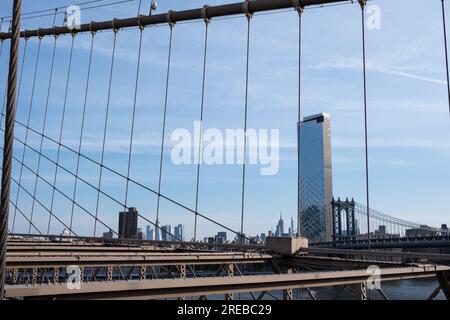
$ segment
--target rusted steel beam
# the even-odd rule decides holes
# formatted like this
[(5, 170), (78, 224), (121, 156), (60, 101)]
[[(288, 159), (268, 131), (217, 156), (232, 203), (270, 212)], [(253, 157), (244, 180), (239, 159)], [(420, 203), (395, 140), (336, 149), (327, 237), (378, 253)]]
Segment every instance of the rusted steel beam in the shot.
[[(185, 296), (194, 296), (245, 292), (258, 291), (284, 290), (286, 288), (309, 288), (362, 283), (367, 280), (366, 270), (354, 270), (352, 271), (326, 272), (319, 272), (296, 274), (268, 275), (261, 275), (237, 277), (213, 277), (181, 279), (158, 279), (139, 281), (117, 281), (109, 283), (99, 282), (83, 283), (80, 290), (69, 290), (65, 284), (47, 285), (15, 285), (6, 287), (6, 297), (11, 298), (19, 297), (34, 298), (80, 299), (155, 299)], [(448, 272), (450, 267), (444, 266), (435, 266), (431, 267), (415, 267), (382, 269), (381, 276), (381, 281), (390, 281), (419, 278), (434, 277), (440, 272)]]
[[(58, 27), (21, 31), (21, 37), (33, 37), (54, 36), (66, 34), (89, 32), (93, 32), (118, 29), (169, 23), (174, 23), (193, 20), (204, 20), (203, 8), (198, 8), (180, 11), (169, 11), (168, 13), (147, 15), (143, 15), (136, 17), (99, 22), (94, 22), (80, 25), (78, 29), (73, 29), (66, 27)], [(275, 0), (253, 0), (248, 2), (248, 11), (252, 14), (265, 11), (290, 8), (300, 4), (304, 7), (318, 5), (342, 2), (348, 2), (348, 0)], [(212, 19), (217, 17), (221, 17), (242, 14), (246, 14), (245, 2), (236, 2), (238, 3), (227, 4), (207, 7), (206, 14), (207, 18)], [(12, 35), (11, 33), (0, 33), (0, 40), (10, 39)]]

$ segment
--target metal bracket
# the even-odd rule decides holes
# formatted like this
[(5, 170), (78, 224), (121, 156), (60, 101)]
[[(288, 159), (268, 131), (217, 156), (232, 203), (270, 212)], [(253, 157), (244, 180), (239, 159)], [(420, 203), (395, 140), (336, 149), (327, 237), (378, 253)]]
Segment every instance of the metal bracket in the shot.
[(27, 29), (25, 29), (24, 32), (24, 37), (26, 41), (29, 40), (30, 36), (29, 34), (29, 30)]
[(112, 28), (115, 34), (116, 33), (119, 31), (119, 28), (117, 28), (116, 23), (116, 21), (119, 19), (115, 18), (112, 20)]
[(364, 10), (365, 7), (367, 3), (367, 0), (358, 0), (359, 3), (362, 9)]
[(89, 29), (92, 36), (95, 36), (96, 32), (93, 28), (94, 21), (91, 21), (89, 25)]
[(249, 8), (249, 3), (254, 0), (244, 0), (246, 1), (242, 3), (242, 8), (244, 13), (248, 20), (250, 20), (251, 19), (253, 15), (250, 11)]
[(176, 11), (173, 10), (170, 10), (166, 15), (167, 20), (170, 27), (173, 28), (176, 22), (174, 22), (172, 18), (172, 14)]
[(41, 35), (41, 28), (38, 28), (37, 31), (37, 35), (39, 39), (42, 39), (43, 37), (43, 35)]
[(301, 1), (302, 0), (292, 0), (293, 7), (294, 7), (296, 11), (300, 14), (302, 14), (304, 10), (304, 7)]
[(201, 15), (207, 26), (209, 24), (211, 20), (207, 15), (207, 8), (210, 6), (206, 5), (201, 9)]
[(138, 28), (141, 30), (139, 31), (143, 31), (145, 27), (143, 26), (142, 21), (141, 19), (142, 15), (140, 15), (137, 17), (137, 20)]

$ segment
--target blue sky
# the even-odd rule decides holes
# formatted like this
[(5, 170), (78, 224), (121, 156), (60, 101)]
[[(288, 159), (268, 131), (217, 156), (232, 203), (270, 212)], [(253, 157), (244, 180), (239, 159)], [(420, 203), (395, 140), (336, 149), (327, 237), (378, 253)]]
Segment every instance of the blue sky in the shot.
[[(450, 128), (445, 79), (445, 66), (440, 1), (399, 0), (395, 1), (379, 0), (370, 2), (381, 7), (381, 30), (367, 31), (368, 87), (371, 207), (400, 218), (433, 225), (450, 222), (447, 201), (449, 192)], [(365, 199), (360, 10), (358, 4), (310, 9), (304, 12), (302, 116), (323, 112), (331, 114), (334, 194), (364, 203)], [(251, 39), (248, 125), (252, 128), (280, 129), (280, 172), (274, 176), (259, 176), (259, 166), (250, 166), (247, 172), (247, 187), (245, 211), (245, 231), (248, 235), (263, 232), (275, 227), (280, 209), (286, 218), (295, 216), (296, 206), (297, 24), (297, 13), (283, 12), (255, 16), (252, 22)], [(213, 21), (210, 26), (206, 82), (204, 128), (234, 129), (243, 127), (245, 70), (246, 22), (244, 16)], [(159, 168), (159, 147), (163, 114), (169, 29), (166, 25), (144, 29), (131, 177), (153, 189), (157, 188)], [(200, 113), (204, 25), (202, 21), (194, 23), (180, 23), (174, 28), (173, 49), (167, 120), (167, 134), (180, 127), (191, 130)], [(121, 30), (117, 36), (116, 62), (113, 77), (110, 120), (107, 131), (105, 165), (126, 175), (138, 48), (139, 30)], [(240, 222), (241, 166), (202, 166), (198, 211), (238, 231)], [(82, 152), (99, 161), (113, 36), (112, 32), (103, 32), (96, 36)], [(76, 36), (62, 143), (76, 149), (78, 144), (90, 41), (90, 34)], [(58, 38), (53, 82), (50, 92), (48, 121), (45, 133), (58, 141), (70, 46), (70, 35)], [(195, 203), (195, 166), (176, 166), (170, 163), (170, 146), (166, 150), (163, 174), (162, 193), (192, 208)], [(48, 84), (53, 37), (44, 38), (30, 126), (41, 132)], [(29, 42), (16, 120), (26, 123), (38, 40), (32, 38)], [(136, 15), (138, 0), (111, 7), (82, 11), (82, 23)], [(131, 183), (129, 202), (150, 220), (155, 221), (156, 196)], [(192, 237), (193, 215), (162, 200), (160, 218), (161, 224), (185, 224), (188, 238)], [(125, 195), (125, 182), (116, 175), (104, 170), (102, 190), (123, 202)], [(112, 227), (117, 227), (117, 212), (123, 208), (105, 197), (100, 197), (99, 218)], [(157, 12), (198, 7), (204, 4), (219, 4), (227, 1), (161, 1)], [(95, 212), (96, 191), (80, 181), (76, 199), (88, 211)], [(74, 231), (80, 234), (92, 234), (93, 219), (76, 207)], [(56, 191), (54, 209), (60, 220), (69, 223), (71, 203)], [(55, 0), (43, 2), (23, 0), (23, 12), (68, 5), (70, 1)], [(80, 176), (94, 185), (98, 183), (99, 167), (83, 159), (80, 163)], [(59, 168), (56, 185), (65, 193), (72, 196), (74, 178)], [(50, 209), (52, 189), (39, 179), (37, 197)], [(48, 213), (37, 204), (33, 219), (41, 232), (47, 229)], [(60, 163), (73, 172), (76, 166), (76, 155), (61, 148)], [(52, 17), (23, 20), (23, 28), (32, 29), (51, 25)], [(5, 86), (8, 45), (5, 41), (0, 63), (0, 85)], [(209, 222), (199, 219), (200, 236), (209, 235), (222, 229)], [(44, 178), (52, 182), (56, 166), (44, 159), (40, 171)], [(21, 190), (18, 208), (29, 214), (32, 204), (31, 198)], [(35, 177), (24, 168), (22, 183), (32, 194)], [(56, 161), (57, 146), (44, 139), (43, 152)], [(28, 149), (25, 154), (25, 163), (36, 171), (38, 157)], [(25, 220), (17, 214), (16, 232), (29, 231)], [(28, 142), (38, 150), (41, 137), (29, 133)], [(10, 4), (4, 1), (0, 5), (1, 16), (10, 15)], [(64, 226), (53, 220), (51, 231), (59, 234)], [(16, 137), (24, 140), (25, 128), (16, 125)], [(16, 143), (15, 155), (21, 159), (23, 145)], [(20, 166), (15, 161), (13, 173), (18, 180)], [(17, 187), (13, 184), (12, 195), (15, 200)], [(58, 16), (57, 24), (62, 24), (62, 16)], [(140, 228), (148, 224), (141, 219)], [(143, 1), (143, 7), (148, 8), (148, 1)]]

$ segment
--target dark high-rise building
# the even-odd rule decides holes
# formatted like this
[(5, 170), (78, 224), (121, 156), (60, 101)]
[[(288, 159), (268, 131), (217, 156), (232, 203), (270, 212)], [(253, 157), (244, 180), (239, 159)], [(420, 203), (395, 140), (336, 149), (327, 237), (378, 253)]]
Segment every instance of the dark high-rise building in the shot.
[(221, 231), (223, 232), (218, 232), (218, 233), (217, 235), (222, 238), (223, 238), (224, 242), (228, 241), (227, 240), (227, 232)]
[(172, 226), (170, 225), (166, 225), (161, 227), (161, 240), (164, 241), (173, 241), (174, 239), (173, 240)]
[(138, 230), (137, 226), (138, 222), (138, 213), (137, 209), (132, 207), (128, 211), (122, 212), (119, 213), (119, 238), (123, 238), (136, 239), (138, 236)]
[(174, 227), (174, 241), (184, 241), (184, 235), (183, 226), (184, 225), (180, 224)]
[(299, 156), (300, 160), (299, 167), (300, 172), (299, 191), (300, 211), (298, 214), (300, 229), (300, 236), (308, 238), (311, 242), (332, 241), (332, 181), (331, 141), (330, 134), (330, 118), (328, 114), (323, 113), (312, 116), (305, 117), (299, 125), (298, 131), (299, 135)]

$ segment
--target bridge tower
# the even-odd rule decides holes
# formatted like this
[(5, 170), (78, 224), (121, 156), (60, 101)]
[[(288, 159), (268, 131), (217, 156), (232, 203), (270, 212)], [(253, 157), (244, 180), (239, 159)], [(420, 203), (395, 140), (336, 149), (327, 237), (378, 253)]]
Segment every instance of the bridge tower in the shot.
[[(333, 240), (338, 240), (344, 237), (356, 237), (355, 209), (355, 202), (353, 198), (350, 202), (348, 198), (342, 202), (340, 198), (336, 201), (333, 196), (332, 204), (333, 226)], [(343, 232), (342, 224), (345, 223), (345, 235)], [(343, 219), (343, 213), (344, 215), (344, 222)]]

